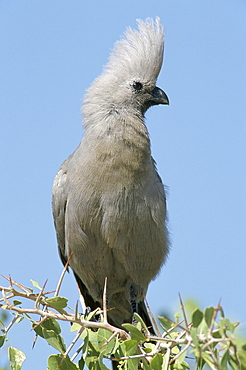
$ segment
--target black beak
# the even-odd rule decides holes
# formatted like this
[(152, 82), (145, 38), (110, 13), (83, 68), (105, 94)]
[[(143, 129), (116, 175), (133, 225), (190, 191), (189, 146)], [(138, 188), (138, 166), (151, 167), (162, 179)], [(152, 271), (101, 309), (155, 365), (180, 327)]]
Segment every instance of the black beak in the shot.
[(169, 100), (166, 94), (163, 90), (158, 87), (156, 87), (151, 91), (150, 95), (151, 94), (150, 102), (153, 103), (150, 105), (154, 105), (163, 104), (167, 105), (169, 104)]

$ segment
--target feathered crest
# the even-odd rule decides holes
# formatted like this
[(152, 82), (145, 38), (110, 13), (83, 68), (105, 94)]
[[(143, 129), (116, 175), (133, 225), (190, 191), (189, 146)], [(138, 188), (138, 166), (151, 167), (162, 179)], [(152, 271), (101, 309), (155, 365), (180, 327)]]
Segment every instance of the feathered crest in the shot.
[[(149, 18), (145, 20), (137, 20), (138, 26), (138, 30), (128, 28), (125, 33), (123, 38), (116, 43), (109, 58), (108, 62), (104, 68), (103, 73), (93, 81), (92, 85), (87, 89), (87, 93), (84, 99), (82, 111), (84, 115), (83, 123), (84, 127), (91, 125), (91, 117), (97, 114), (106, 114), (114, 104), (119, 105), (132, 98), (128, 88), (133, 81), (140, 81), (151, 89), (155, 88), (156, 80), (162, 67), (164, 44), (164, 30), (158, 17), (154, 20)], [(100, 105), (101, 110), (94, 109)]]
[(124, 38), (116, 42), (107, 64), (106, 64), (104, 72), (108, 72), (116, 74), (121, 73), (122, 75), (122, 70), (126, 70), (128, 74), (135, 73), (137, 70), (144, 79), (145, 75), (149, 79), (155, 79), (157, 78), (161, 68), (163, 59), (164, 43), (164, 33), (159, 16), (155, 20), (147, 17), (146, 21), (141, 20), (137, 20), (138, 26), (138, 30), (128, 28), (124, 34)]

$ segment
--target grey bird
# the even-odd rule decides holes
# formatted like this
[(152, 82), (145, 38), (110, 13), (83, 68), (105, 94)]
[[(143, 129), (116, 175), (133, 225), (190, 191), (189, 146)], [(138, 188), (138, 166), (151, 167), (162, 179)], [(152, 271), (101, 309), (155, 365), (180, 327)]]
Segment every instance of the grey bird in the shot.
[(83, 103), (83, 121), (84, 133), (82, 141), (78, 147), (61, 166), (54, 180), (52, 201), (54, 221), (57, 235), (60, 257), (64, 265), (72, 253), (69, 264), (73, 271), (86, 305), (93, 310), (98, 307), (102, 307), (102, 302), (104, 283), (107, 276), (107, 297), (108, 319), (111, 324), (119, 327), (126, 322), (132, 322), (133, 313), (137, 311), (144, 320), (150, 331), (154, 332), (144, 301), (149, 282), (156, 277), (167, 256), (169, 247), (168, 234), (166, 223), (166, 201), (164, 187), (156, 169), (155, 162), (151, 155), (149, 134), (144, 121), (144, 115), (148, 108), (154, 105), (170, 103), (164, 91), (155, 86), (163, 62), (164, 34), (160, 19), (156, 19), (138, 20), (138, 30), (127, 28), (123, 38), (117, 42), (101, 75), (96, 79), (88, 90)]

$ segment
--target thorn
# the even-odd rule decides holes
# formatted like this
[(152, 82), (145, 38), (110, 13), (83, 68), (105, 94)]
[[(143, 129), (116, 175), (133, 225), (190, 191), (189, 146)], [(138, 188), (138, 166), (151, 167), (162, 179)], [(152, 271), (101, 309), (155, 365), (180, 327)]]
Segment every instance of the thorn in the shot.
[(44, 282), (43, 286), (40, 291), (36, 299), (34, 304), (34, 308), (38, 308), (38, 302), (41, 296), (48, 281), (48, 279), (46, 279), (45, 284)]
[(161, 336), (159, 329), (153, 314), (151, 310), (150, 309), (149, 305), (146, 298), (145, 297), (145, 302), (147, 309), (147, 311), (150, 317), (154, 327), (155, 333), (156, 331), (157, 336)]
[(69, 263), (71, 259), (72, 255), (72, 252), (69, 256), (67, 261), (64, 267), (58, 282), (57, 287), (55, 291), (54, 297), (58, 296), (62, 282), (65, 274), (68, 269)]
[(103, 294), (103, 320), (106, 324), (108, 322), (107, 319), (107, 294), (106, 296), (107, 290), (107, 277), (105, 277), (104, 289)]
[(78, 318), (78, 300), (76, 301), (75, 312), (75, 319), (77, 322)]
[(181, 308), (183, 315), (185, 324), (187, 331), (189, 328), (189, 327), (187, 319), (185, 312), (185, 311), (182, 299), (180, 293), (178, 293), (180, 302)]

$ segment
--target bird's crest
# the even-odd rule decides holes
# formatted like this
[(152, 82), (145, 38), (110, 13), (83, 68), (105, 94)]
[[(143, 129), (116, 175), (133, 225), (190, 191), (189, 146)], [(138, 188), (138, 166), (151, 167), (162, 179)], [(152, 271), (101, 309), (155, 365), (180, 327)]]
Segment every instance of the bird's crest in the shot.
[(127, 29), (124, 35), (125, 37), (118, 41), (116, 43), (109, 58), (109, 60), (105, 67), (104, 73), (110, 72), (117, 75), (118, 73), (122, 74), (122, 70), (126, 70), (128, 74), (139, 72), (142, 78), (146, 78), (156, 80), (161, 68), (163, 59), (164, 43), (164, 32), (159, 17), (154, 20), (148, 17), (145, 21), (141, 20), (137, 20), (138, 26), (138, 30), (130, 28)]

